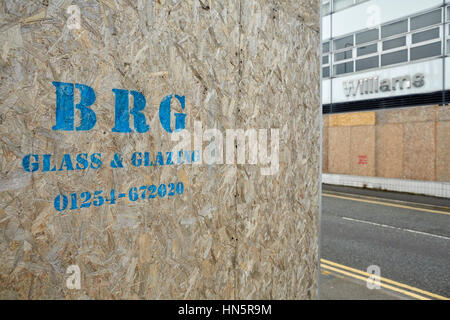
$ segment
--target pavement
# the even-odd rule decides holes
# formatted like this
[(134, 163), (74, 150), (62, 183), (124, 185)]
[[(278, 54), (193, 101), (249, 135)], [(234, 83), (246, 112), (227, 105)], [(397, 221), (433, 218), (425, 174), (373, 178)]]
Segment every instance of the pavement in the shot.
[(395, 292), (383, 289), (368, 289), (362, 281), (355, 280), (351, 278), (332, 273), (321, 274), (320, 285), (320, 299), (323, 300), (406, 300), (413, 299), (405, 295), (398, 294)]
[[(323, 185), (322, 198), (322, 211), (320, 237), (321, 270), (319, 299), (360, 299), (364, 300), (421, 299), (444, 299), (450, 297), (450, 199), (438, 198), (400, 193), (327, 185)], [(367, 288), (367, 280), (371, 275), (372, 270), (368, 270), (369, 265), (380, 271), (380, 289), (371, 289)]]

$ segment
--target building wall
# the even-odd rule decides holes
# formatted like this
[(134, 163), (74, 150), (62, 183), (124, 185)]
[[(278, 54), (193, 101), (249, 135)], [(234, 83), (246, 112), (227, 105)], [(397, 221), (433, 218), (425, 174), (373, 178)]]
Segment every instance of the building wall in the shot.
[(450, 106), (421, 106), (395, 109), (387, 109), (374, 111), (324, 115), (323, 128), (323, 158), (323, 173), (329, 173), (391, 178), (446, 182), (450, 182), (450, 163), (449, 159), (450, 141)]

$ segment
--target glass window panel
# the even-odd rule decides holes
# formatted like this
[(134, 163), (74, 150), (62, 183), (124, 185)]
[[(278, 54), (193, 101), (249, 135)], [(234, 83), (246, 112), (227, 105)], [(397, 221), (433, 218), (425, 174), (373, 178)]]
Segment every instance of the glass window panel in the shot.
[(326, 78), (330, 76), (330, 68), (328, 67), (324, 67), (323, 70), (323, 78)]
[(352, 50), (348, 50), (348, 51), (341, 52), (334, 55), (334, 61), (339, 61), (352, 58)]
[(359, 33), (356, 34), (356, 41), (355, 39), (356, 44), (360, 44), (376, 40), (380, 39), (379, 38), (379, 30), (377, 29), (374, 29)]
[(446, 20), (449, 21), (450, 21), (450, 7), (447, 7), (447, 15)]
[(439, 28), (435, 28), (433, 29), (432, 29), (416, 33), (412, 35), (412, 42), (413, 44), (429, 40), (439, 38)]
[(384, 54), (381, 57), (381, 66), (385, 66), (389, 65), (403, 62), (407, 61), (408, 57), (408, 52), (405, 48), (405, 50), (398, 51), (390, 53)]
[(322, 49), (323, 53), (328, 53), (330, 50), (330, 42), (325, 42), (324, 44), (323, 42), (323, 47)]
[(406, 46), (406, 37), (404, 36), (402, 37), (401, 37), (390, 40), (383, 41), (383, 51), (388, 50), (399, 47)]
[(322, 64), (324, 64), (324, 65), (329, 63), (329, 56), (327, 55), (325, 56), (323, 56), (322, 59)]
[(334, 66), (334, 74), (337, 75), (353, 72), (353, 61), (350, 62), (342, 63)]
[(330, 3), (324, 3), (322, 6), (322, 13), (324, 16), (327, 15), (331, 13), (331, 8)]
[(441, 41), (434, 43), (416, 47), (410, 49), (410, 59), (412, 60), (416, 60), (429, 57), (437, 56), (441, 55)]
[(360, 56), (361, 56), (377, 52), (378, 51), (377, 44), (371, 44), (373, 45), (364, 46), (357, 48), (357, 55)]
[(353, 45), (353, 35), (351, 35), (340, 39), (334, 40), (334, 49), (337, 50), (342, 49), (348, 47), (352, 47)]
[(379, 67), (379, 59), (378, 55), (376, 56), (375, 56), (363, 59), (356, 60), (356, 71), (359, 71), (368, 69), (375, 68)]
[(450, 38), (448, 41), (447, 39), (447, 44), (446, 49), (448, 55), (450, 52)]
[(408, 20), (405, 20), (397, 22), (391, 24), (385, 25), (381, 27), (381, 37), (384, 38), (392, 36), (398, 34), (404, 33), (408, 31)]
[(434, 11), (411, 18), (411, 31), (414, 30), (428, 26), (436, 24), (441, 22), (441, 10), (439, 9)]
[(333, 7), (334, 11), (338, 11), (344, 9), (353, 5), (353, 0), (334, 0), (334, 4)]

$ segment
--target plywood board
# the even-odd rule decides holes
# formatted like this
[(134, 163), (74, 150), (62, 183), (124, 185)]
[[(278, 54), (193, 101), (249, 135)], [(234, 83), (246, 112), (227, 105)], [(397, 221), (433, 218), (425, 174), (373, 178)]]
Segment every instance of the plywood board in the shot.
[(350, 147), (351, 139), (351, 127), (329, 127), (329, 134), (328, 163), (328, 167), (329, 173), (346, 174), (350, 174), (351, 170), (351, 160), (350, 155), (351, 145)]
[(386, 124), (376, 126), (376, 176), (388, 178), (392, 178), (403, 179), (403, 124)]
[(435, 157), (436, 148), (435, 137), (435, 122), (413, 122), (404, 124), (403, 144), (404, 148), (404, 179), (435, 181), (436, 176)]
[(363, 176), (374, 176), (375, 174), (376, 159), (375, 156), (375, 126), (356, 126), (351, 128), (350, 134), (351, 136), (350, 150), (351, 172), (352, 175)]
[(442, 121), (436, 123), (436, 180), (444, 182), (450, 182), (450, 121)]
[(402, 123), (418, 122), (431, 121), (436, 121), (437, 117), (437, 113), (440, 107), (438, 106), (420, 106), (418, 107), (408, 107), (396, 109), (390, 109), (377, 111), (377, 123), (381, 124)]
[(247, 164), (238, 166), (238, 175), (236, 203), (238, 216), (237, 235), (237, 296), (247, 299), (281, 299), (288, 296), (294, 299), (310, 299), (314, 297), (317, 289), (315, 281), (310, 280), (319, 275), (314, 263), (318, 261), (318, 244), (311, 236), (318, 233), (318, 200), (312, 198), (319, 190), (318, 180), (310, 177), (319, 177), (320, 149), (320, 98), (317, 94), (320, 89), (320, 71), (316, 59), (320, 44), (318, 24), (319, 18), (319, 3), (315, 1), (263, 1), (242, 1), (241, 68), (240, 92), (236, 117), (236, 126), (244, 128), (278, 128), (280, 133), (280, 166), (278, 171), (270, 180), (263, 176), (258, 168)]
[(329, 116), (329, 127), (342, 126), (358, 126), (371, 125), (375, 125), (376, 121), (376, 113), (373, 111), (369, 112), (358, 112), (350, 113), (334, 114)]

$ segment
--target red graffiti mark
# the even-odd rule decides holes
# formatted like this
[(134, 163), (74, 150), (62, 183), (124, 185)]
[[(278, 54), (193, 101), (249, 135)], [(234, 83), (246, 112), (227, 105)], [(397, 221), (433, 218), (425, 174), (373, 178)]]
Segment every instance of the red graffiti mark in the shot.
[(358, 164), (360, 165), (364, 165), (368, 164), (368, 159), (367, 155), (358, 155)]

